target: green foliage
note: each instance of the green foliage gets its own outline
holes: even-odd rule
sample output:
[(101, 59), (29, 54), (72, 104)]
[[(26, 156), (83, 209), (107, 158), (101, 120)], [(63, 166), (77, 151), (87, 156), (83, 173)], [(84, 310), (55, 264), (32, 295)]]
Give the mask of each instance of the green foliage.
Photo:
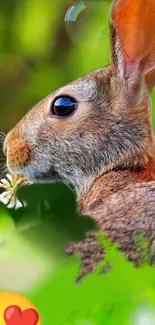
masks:
[[(97, 233), (97, 238), (107, 253), (106, 259), (102, 262), (94, 273), (86, 276), (80, 284), (76, 284), (75, 280), (78, 274), (80, 264), (79, 259), (75, 257), (70, 258), (64, 255), (64, 248), (69, 240), (79, 240), (83, 237), (86, 230), (94, 228), (94, 225), (89, 218), (77, 216), (75, 209), (75, 201), (74, 197), (67, 188), (60, 185), (47, 185), (45, 186), (32, 186), (21, 190), (19, 194), (22, 198), (28, 202), (28, 208), (19, 210), (18, 213), (12, 210), (8, 210), (0, 205), (1, 213), (1, 238), (3, 238), (3, 246), (1, 249), (7, 260), (11, 258), (10, 265), (14, 265), (15, 261), (21, 262), (33, 269), (33, 266), (40, 269), (44, 265), (46, 266), (45, 270), (41, 276), (37, 278), (29, 285), (20, 290), (18, 287), (18, 279), (14, 278), (15, 285), (13, 290), (21, 292), (30, 298), (36, 305), (42, 317), (43, 325), (49, 324), (60, 325), (81, 325), (88, 324), (95, 325), (106, 324), (110, 325), (117, 324), (128, 325), (133, 324), (133, 320), (139, 312), (141, 314), (147, 310), (149, 315), (152, 311), (155, 301), (155, 280), (154, 276), (155, 270), (146, 264), (140, 268), (136, 268), (126, 260), (123, 254), (118, 251), (116, 246), (109, 243), (102, 233)], [(143, 247), (142, 252), (147, 250), (147, 245), (144, 238), (136, 237), (136, 243), (138, 248)], [(107, 263), (110, 264), (110, 271), (101, 275), (101, 271)], [(23, 279), (23, 283), (28, 281), (28, 276), (25, 272)], [(62, 214), (59, 202), (63, 203), (64, 213)], [(4, 286), (0, 283), (0, 289), (8, 289), (6, 285)], [(17, 264), (16, 269), (18, 274), (20, 268)], [(34, 200), (32, 200), (32, 194), (34, 191)], [(21, 267), (21, 278), (23, 272)]]
[(136, 250), (139, 254), (138, 253), (139, 257), (139, 261), (138, 259), (137, 264), (141, 266), (147, 264), (149, 264), (151, 259), (151, 257), (149, 251), (149, 244), (147, 238), (142, 235), (143, 234), (135, 233), (133, 236), (133, 238)]
[[(107, 324), (132, 324), (132, 317), (136, 317), (136, 312), (140, 309), (142, 313), (147, 308), (149, 313), (155, 301), (155, 297), (154, 288), (155, 284), (154, 275), (154, 270), (148, 267), (137, 269), (130, 263), (126, 261), (123, 255), (117, 251), (115, 247), (110, 245), (106, 245), (108, 249), (108, 260), (111, 266), (111, 271), (105, 275), (100, 275), (98, 270), (92, 274), (86, 277), (80, 285), (75, 284), (75, 279), (78, 269), (79, 262), (75, 260), (72, 265), (58, 272), (55, 277), (50, 277), (43, 283), (42, 287), (31, 293), (31, 297), (38, 307), (43, 317), (43, 324), (47, 324), (49, 320), (53, 324), (59, 324), (68, 325), (73, 324), (78, 325), (90, 324), (94, 325)], [(42, 291), (43, 296), (40, 295)], [(105, 240), (102, 242), (105, 244)]]

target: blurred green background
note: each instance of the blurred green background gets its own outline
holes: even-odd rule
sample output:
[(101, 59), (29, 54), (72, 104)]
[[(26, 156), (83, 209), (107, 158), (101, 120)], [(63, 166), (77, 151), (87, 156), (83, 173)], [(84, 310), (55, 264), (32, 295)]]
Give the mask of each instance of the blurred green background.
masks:
[[(114, 249), (109, 249), (109, 260), (112, 265), (112, 271), (101, 278), (97, 273), (87, 277), (81, 285), (76, 285), (75, 280), (79, 267), (79, 259), (66, 257), (64, 251), (66, 244), (72, 240), (77, 241), (83, 238), (86, 231), (94, 228), (95, 226), (91, 219), (77, 215), (74, 195), (63, 185), (58, 184), (54, 185), (35, 185), (22, 189), (19, 194), (28, 204), (27, 208), (16, 211), (8, 209), (0, 204), (0, 289), (11, 290), (22, 293), (32, 299), (41, 313), (43, 325), (74, 324), (72, 325), (133, 324), (140, 325), (141, 309), (150, 325), (155, 324), (155, 319), (151, 306), (154, 306), (155, 270), (146, 265), (143, 269), (137, 270), (125, 260), (123, 256)], [(111, 1), (83, 1), (85, 2), (66, 0), (6, 0), (0, 3), (0, 128), (7, 133), (33, 105), (55, 89), (85, 74), (108, 64), (110, 60), (109, 21), (109, 12)], [(153, 102), (155, 97), (153, 92)]]

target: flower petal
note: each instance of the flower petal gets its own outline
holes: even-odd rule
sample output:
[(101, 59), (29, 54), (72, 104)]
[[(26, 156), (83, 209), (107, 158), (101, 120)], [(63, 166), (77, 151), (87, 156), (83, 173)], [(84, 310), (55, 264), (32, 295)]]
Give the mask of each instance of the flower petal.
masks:
[(7, 209), (8, 208), (12, 209), (15, 208), (16, 203), (16, 199), (13, 195), (11, 199), (8, 203), (7, 205)]
[(12, 182), (12, 178), (11, 174), (7, 174), (6, 177), (9, 181), (10, 182)]
[(10, 197), (8, 195), (7, 191), (3, 192), (0, 196), (0, 202), (1, 202), (6, 205), (7, 205), (10, 199)]
[(13, 173), (11, 173), (11, 179), (12, 183), (16, 183), (17, 181), (20, 177)]
[(9, 184), (8, 180), (4, 179), (1, 179), (0, 182), (1, 183), (5, 185), (6, 186), (10, 186), (10, 182)]
[(7, 188), (6, 185), (0, 183), (0, 188), (2, 188), (6, 189)]
[(28, 179), (23, 177), (24, 178), (20, 178), (16, 183), (16, 184), (18, 187), (21, 186), (26, 186), (27, 185), (32, 184), (31, 181), (30, 183)]
[(23, 205), (21, 201), (17, 199), (16, 198), (16, 203), (14, 209), (15, 207), (15, 211), (16, 210), (23, 207)]

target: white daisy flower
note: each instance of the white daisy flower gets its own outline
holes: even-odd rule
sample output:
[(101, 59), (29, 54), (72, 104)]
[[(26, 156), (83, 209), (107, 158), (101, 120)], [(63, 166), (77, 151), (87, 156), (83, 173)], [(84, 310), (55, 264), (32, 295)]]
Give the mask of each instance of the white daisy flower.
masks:
[(20, 177), (12, 173), (13, 174), (7, 174), (5, 180), (4, 178), (0, 180), (0, 188), (3, 188), (5, 191), (1, 194), (0, 195), (0, 202), (1, 202), (7, 206), (7, 207), (12, 209), (13, 208), (17, 210), (18, 209), (27, 205), (26, 204), (25, 202), (20, 202), (22, 201), (18, 199), (17, 195), (17, 191), (20, 187), (32, 184), (32, 183), (28, 181), (28, 179), (24, 177)]

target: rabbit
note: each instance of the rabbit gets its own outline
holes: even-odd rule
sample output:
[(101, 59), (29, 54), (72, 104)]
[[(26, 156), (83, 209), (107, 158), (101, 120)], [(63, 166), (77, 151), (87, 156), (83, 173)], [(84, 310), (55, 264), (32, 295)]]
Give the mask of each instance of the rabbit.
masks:
[[(111, 52), (111, 62), (109, 66), (90, 73), (55, 91), (45, 98), (29, 111), (15, 127), (7, 135), (4, 144), (4, 152), (7, 158), (7, 166), (9, 171), (26, 177), (33, 183), (62, 182), (75, 191), (77, 199), (77, 209), (80, 214), (92, 217), (111, 242), (117, 243), (119, 249), (125, 253), (127, 258), (137, 264), (139, 260), (139, 254), (135, 245), (134, 234), (144, 234), (148, 239), (150, 260), (153, 264), (155, 232), (155, 140), (152, 123), (152, 115), (151, 94), (155, 84), (155, 0), (116, 0), (112, 3), (110, 18)], [(95, 235), (91, 234), (89, 240), (86, 238), (83, 244), (93, 242), (87, 246), (85, 255), (80, 244), (75, 243), (72, 248), (68, 248), (68, 255), (79, 250), (84, 258), (84, 268), (81, 274), (93, 271), (99, 262), (100, 257), (96, 258), (98, 251), (102, 259), (104, 255), (99, 244), (95, 242)]]

